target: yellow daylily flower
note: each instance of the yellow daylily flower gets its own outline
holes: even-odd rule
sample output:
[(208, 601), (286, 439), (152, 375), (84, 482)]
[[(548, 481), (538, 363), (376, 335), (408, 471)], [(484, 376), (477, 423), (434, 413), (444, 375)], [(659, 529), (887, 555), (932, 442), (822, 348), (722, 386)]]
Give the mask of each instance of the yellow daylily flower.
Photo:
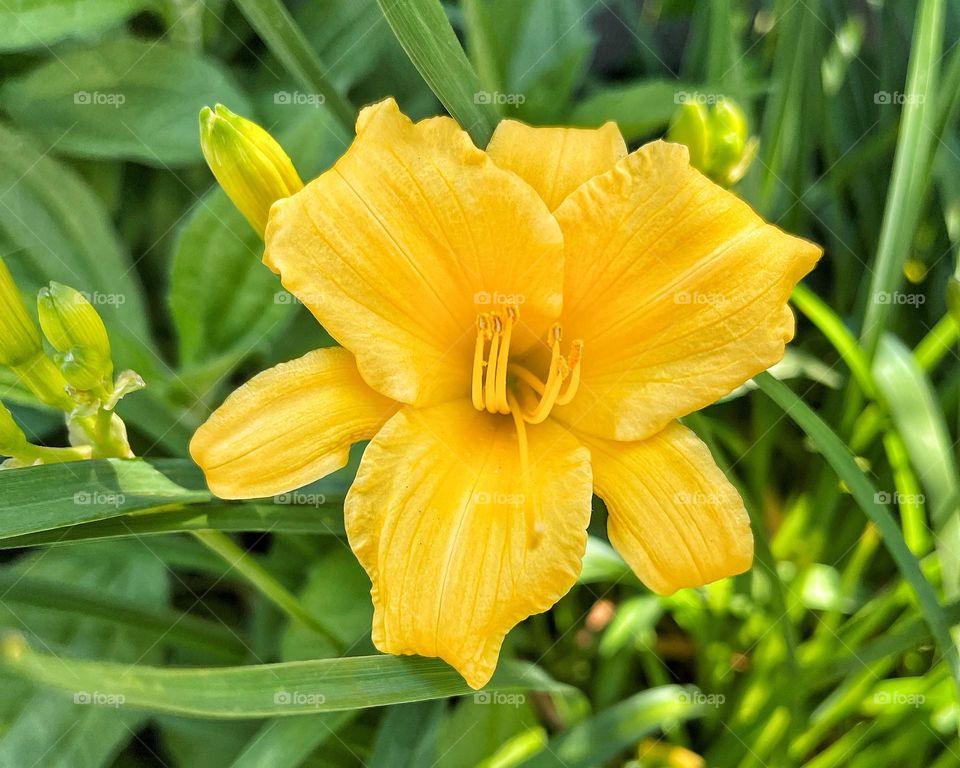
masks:
[(360, 112), (355, 141), (334, 167), (270, 209), (264, 260), (340, 344), (262, 373), (231, 396), (197, 433), (190, 448), (215, 494), (232, 499), (286, 492), (345, 465), (350, 443), (370, 439), (344, 508), (349, 542), (372, 582), (374, 644), (385, 653), (438, 656), (454, 666), (475, 689), (490, 680), (506, 632), (531, 614), (545, 611), (572, 587), (579, 573), (594, 490), (608, 505), (610, 540), (646, 584), (661, 595), (745, 571), (752, 562), (753, 539), (743, 503), (699, 439), (675, 420), (720, 398), (781, 358), (795, 328), (787, 297), (820, 256), (820, 248), (763, 222), (746, 204), (690, 167), (685, 147), (656, 141), (630, 154), (613, 123), (600, 129), (534, 128), (510, 120), (501, 122), (485, 152), (450, 118), (436, 117), (414, 124), (388, 99)]

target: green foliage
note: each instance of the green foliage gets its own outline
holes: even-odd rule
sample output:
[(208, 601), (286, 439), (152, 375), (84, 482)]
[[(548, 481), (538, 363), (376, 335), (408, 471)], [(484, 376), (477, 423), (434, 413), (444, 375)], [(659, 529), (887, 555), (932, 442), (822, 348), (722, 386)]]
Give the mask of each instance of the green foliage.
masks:
[[(960, 32), (958, 9), (942, 0), (830, 3), (823, 0), (667, 0), (660, 2), (562, 0), (0, 0), (0, 253), (26, 297), (54, 280), (84, 292), (106, 324), (116, 365), (142, 374), (148, 388), (118, 406), (139, 459), (46, 465), (0, 472), (0, 766), (487, 766), (887, 766), (947, 768), (960, 750), (960, 496), (957, 448), (960, 424), (960, 331), (950, 279), (960, 273), (960, 52), (949, 47)], [(334, 342), (261, 262), (263, 244), (202, 165), (197, 112), (218, 102), (257, 121), (279, 139), (305, 182), (331, 167), (351, 141), (357, 108), (389, 95), (415, 118), (448, 111), (482, 147), (501, 118), (592, 127), (613, 119), (632, 148), (664, 135), (680, 101), (733, 97), (743, 108), (760, 150), (736, 192), (772, 222), (826, 246), (824, 261), (793, 296), (799, 331), (782, 364), (686, 422), (702, 436), (743, 496), (752, 519), (757, 560), (748, 575), (662, 598), (648, 592), (608, 543), (598, 501), (579, 584), (548, 613), (526, 621), (509, 635), (490, 689), (477, 695), (441, 660), (378, 655), (372, 643), (369, 583), (348, 546), (342, 508), (358, 461), (296, 495), (243, 503), (215, 500), (188, 455), (189, 436), (230, 391), (262, 368)], [(2, 369), (0, 399), (31, 443), (63, 444), (63, 422)]]

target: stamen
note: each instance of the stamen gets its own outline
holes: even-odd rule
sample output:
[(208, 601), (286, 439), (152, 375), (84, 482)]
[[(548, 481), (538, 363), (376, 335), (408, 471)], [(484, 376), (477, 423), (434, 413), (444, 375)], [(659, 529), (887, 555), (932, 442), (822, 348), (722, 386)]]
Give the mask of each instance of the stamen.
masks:
[(529, 483), (529, 448), (524, 420), (521, 409), (514, 394), (509, 391), (506, 395), (509, 411), (512, 416), (517, 434), (520, 463), (521, 479), (523, 490), (523, 503), (526, 544), (528, 549), (533, 549), (538, 543), (543, 531), (543, 527), (536, 502), (536, 495), (528, 499)]
[(496, 406), (499, 413), (506, 414), (510, 411), (506, 395), (507, 375), (510, 347), (513, 327), (519, 313), (515, 306), (509, 305), (506, 310), (505, 328), (498, 353), (496, 367), (496, 390), (495, 394)]
[(484, 360), (484, 352), (486, 340), (488, 333), (488, 323), (486, 314), (480, 314), (477, 319), (477, 328), (478, 328), (472, 374), (472, 384), (471, 393), (473, 406), (478, 410), (484, 410), (483, 389), (483, 371), (486, 364)]
[(560, 355), (560, 347), (561, 331), (559, 326), (554, 326), (551, 333), (553, 338), (551, 360), (550, 360), (548, 377), (541, 400), (532, 412), (524, 414), (524, 419), (533, 424), (539, 424), (546, 419), (555, 403), (562, 384), (565, 372), (566, 364)]
[(496, 395), (497, 362), (503, 326), (503, 322), (499, 315), (493, 313), (492, 317), (493, 327), (493, 334), (487, 359), (486, 374), (484, 386), (484, 398), (487, 412), (498, 413)]
[(568, 360), (568, 364), (570, 371), (570, 375), (566, 382), (557, 399), (555, 405), (567, 405), (572, 401), (578, 390), (580, 382), (580, 364), (582, 356), (583, 346), (583, 340), (573, 340), (572, 347)]
[(516, 378), (522, 381), (531, 387), (538, 394), (542, 395), (545, 390), (545, 385), (539, 378), (528, 369), (518, 364), (514, 364), (510, 366), (510, 370)]

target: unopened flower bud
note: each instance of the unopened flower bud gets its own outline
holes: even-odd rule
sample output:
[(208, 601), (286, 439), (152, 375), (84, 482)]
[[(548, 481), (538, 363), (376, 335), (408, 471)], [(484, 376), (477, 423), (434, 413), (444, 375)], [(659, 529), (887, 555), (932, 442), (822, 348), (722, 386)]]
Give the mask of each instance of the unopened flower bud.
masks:
[(706, 168), (711, 152), (710, 142), (711, 138), (708, 127), (709, 117), (706, 106), (695, 101), (686, 101), (676, 110), (670, 124), (667, 135), (668, 141), (683, 144), (688, 148), (690, 156), (690, 163), (696, 168), (702, 170)]
[(98, 313), (82, 294), (74, 289), (52, 281), (48, 288), (41, 289), (38, 296), (38, 312), (43, 333), (60, 354), (57, 361), (67, 381), (76, 388), (86, 390), (94, 388), (112, 376), (112, 365), (109, 340), (105, 326)]
[(27, 446), (27, 438), (6, 407), (0, 404), (0, 455), (11, 456), (20, 456), (24, 451)]
[(39, 330), (29, 314), (10, 273), (4, 262), (0, 259), (0, 365), (15, 367), (27, 362), (42, 352), (42, 343)]
[(750, 138), (746, 115), (735, 102), (727, 98), (721, 98), (709, 107), (698, 101), (687, 101), (678, 108), (673, 117), (667, 136), (668, 140), (687, 145), (691, 164), (719, 184), (729, 187), (741, 179), (749, 168), (756, 154), (758, 143), (756, 138)]
[(211, 110), (208, 106), (202, 109), (200, 115), (201, 148), (208, 165), (224, 191), (260, 236), (264, 235), (270, 208), (275, 201), (288, 197), (301, 189), (303, 184), (290, 159), (276, 140), (260, 126), (231, 112), (221, 104)]

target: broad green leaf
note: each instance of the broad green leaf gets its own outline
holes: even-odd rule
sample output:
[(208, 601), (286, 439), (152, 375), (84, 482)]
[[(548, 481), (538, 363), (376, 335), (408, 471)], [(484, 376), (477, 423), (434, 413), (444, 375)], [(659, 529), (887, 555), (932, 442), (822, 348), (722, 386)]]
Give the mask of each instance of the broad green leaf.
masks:
[(91, 37), (102, 30), (119, 25), (127, 18), (142, 10), (151, 8), (154, 4), (153, 0), (5, 0), (0, 6), (0, 51), (12, 51), (47, 47), (64, 39)]
[[(456, 671), (439, 660), (416, 657), (370, 656), (219, 668), (174, 669), (84, 661), (53, 656), (35, 650), (15, 635), (4, 638), (0, 647), (0, 668), (13, 675), (66, 691), (81, 689), (108, 690), (124, 697), (125, 705), (150, 711), (209, 717), (236, 718), (291, 716), (323, 712), (331, 712), (464, 695), (473, 693)], [(551, 679), (535, 665), (503, 659), (488, 689), (492, 691), (538, 690), (564, 692), (570, 688)]]
[(535, 768), (560, 765), (570, 768), (590, 768), (604, 763), (638, 743), (641, 739), (655, 732), (704, 715), (704, 706), (699, 703), (702, 696), (698, 691), (675, 685), (668, 685), (644, 691), (605, 710), (553, 738), (539, 754), (519, 764), (525, 768)]
[[(121, 749), (143, 725), (143, 715), (126, 707), (106, 688), (91, 680), (81, 682), (65, 676), (62, 682), (66, 693), (53, 692), (28, 682), (5, 677), (0, 688), (0, 765), (21, 766), (43, 765), (61, 768), (110, 766)], [(166, 573), (162, 563), (153, 557), (142, 558), (137, 547), (102, 545), (79, 550), (41, 553), (24, 557), (2, 569), (5, 581), (44, 579), (47, 584), (65, 585), (101, 596), (104, 601), (128, 605), (135, 600), (143, 611), (166, 611), (167, 594)], [(82, 612), (51, 611), (39, 594), (33, 603), (4, 600), (0, 616), (0, 637), (12, 630), (28, 632), (32, 641), (58, 655), (107, 657), (124, 666), (134, 663), (157, 663), (163, 654), (155, 636), (131, 632), (125, 625), (82, 616)]]
[(446, 714), (438, 725), (438, 732), (435, 739), (436, 756), (431, 762), (438, 768), (479, 768), (491, 761), (499, 746), (507, 743), (525, 732), (539, 727), (533, 699), (524, 693), (492, 693), (484, 691), (471, 697), (464, 698), (456, 709)]
[(616, 551), (607, 542), (593, 536), (589, 536), (587, 542), (586, 551), (583, 558), (582, 569), (578, 581), (583, 584), (588, 584), (600, 582), (608, 582), (615, 583), (632, 577), (632, 572), (629, 567)]
[(206, 487), (200, 470), (188, 460), (150, 459), (122, 460), (110, 459), (56, 464), (0, 471), (0, 538), (53, 529), (84, 522), (115, 517), (132, 512), (176, 505), (210, 501), (212, 497)]
[[(160, 607), (147, 606), (142, 601), (119, 597), (83, 586), (39, 578), (31, 573), (23, 574), (0, 572), (0, 594), (4, 595), (0, 615), (7, 605), (15, 617), (24, 605), (40, 610), (57, 612), (69, 617), (97, 620), (115, 625), (120, 629), (166, 646), (179, 645), (202, 650), (206, 655), (236, 661), (244, 657), (246, 650), (235, 634), (223, 625)], [(83, 550), (73, 550), (71, 557), (83, 557)]]
[(232, 764), (231, 768), (260, 768), (265, 765), (274, 768), (299, 768), (310, 754), (356, 716), (356, 712), (333, 712), (271, 720), (266, 722)]
[(339, 655), (340, 649), (347, 649), (348, 655), (360, 655), (376, 652), (369, 638), (374, 611), (370, 599), (370, 580), (345, 542), (331, 540), (332, 546), (328, 546), (306, 576), (305, 586), (298, 596), (300, 604), (311, 615), (321, 617), (339, 642), (336, 646), (327, 638), (296, 622), (288, 623), (281, 637), (281, 658), (285, 661), (305, 660)]
[(159, 732), (164, 758), (169, 757), (168, 764), (180, 768), (229, 768), (233, 762), (249, 745), (250, 740), (261, 730), (261, 721), (229, 721), (202, 719), (163, 715), (152, 719)]
[(395, 45), (391, 31), (375, 0), (327, 0), (321, 3), (304, 3), (294, 9), (294, 17), (320, 58), (329, 69), (329, 76), (337, 87), (346, 89), (371, 72), (388, 46)]
[(658, 132), (665, 130), (673, 113), (683, 98), (696, 93), (696, 87), (675, 81), (654, 79), (637, 81), (628, 85), (608, 87), (588, 95), (572, 112), (567, 119), (570, 124), (587, 127), (597, 127), (608, 121), (615, 121), (626, 140), (632, 142)]
[(482, 77), (483, 91), (500, 112), (537, 124), (559, 122), (566, 113), (571, 95), (582, 79), (595, 43), (595, 36), (591, 29), (591, 20), (598, 7), (582, 0), (471, 0), (464, 5), (467, 40), (472, 57)]
[(449, 112), (471, 136), (480, 148), (486, 145), (499, 119), (497, 111), (482, 90), (479, 79), (466, 56), (439, 0), (377, 0), (397, 39), (424, 79)]
[(345, 130), (352, 131), (356, 110), (330, 79), (330, 72), (327, 66), (319, 57), (289, 12), (280, 0), (236, 0), (236, 4), (270, 50), (300, 85), (308, 89), (309, 95), (321, 100)]
[(322, 504), (276, 504), (254, 503), (192, 504), (182, 509), (163, 510), (129, 514), (32, 533), (8, 537), (0, 537), (0, 550), (32, 546), (48, 546), (88, 541), (131, 538), (190, 531), (213, 530), (228, 532), (253, 532), (307, 534), (341, 537), (345, 536), (342, 507), (343, 493), (338, 496), (328, 496)]
[(381, 722), (371, 755), (366, 764), (367, 768), (391, 768), (402, 765), (430, 765), (436, 767), (436, 742), (439, 723), (444, 710), (444, 703), (435, 701), (397, 705), (390, 708)]
[(199, 162), (202, 156), (198, 139), (197, 114), (203, 106), (222, 101), (241, 114), (250, 111), (247, 99), (221, 65), (211, 59), (184, 51), (165, 42), (118, 38), (89, 49), (82, 49), (58, 56), (24, 76), (7, 82), (0, 91), (5, 109), (18, 124), (61, 152), (86, 157), (134, 160), (162, 167)]

